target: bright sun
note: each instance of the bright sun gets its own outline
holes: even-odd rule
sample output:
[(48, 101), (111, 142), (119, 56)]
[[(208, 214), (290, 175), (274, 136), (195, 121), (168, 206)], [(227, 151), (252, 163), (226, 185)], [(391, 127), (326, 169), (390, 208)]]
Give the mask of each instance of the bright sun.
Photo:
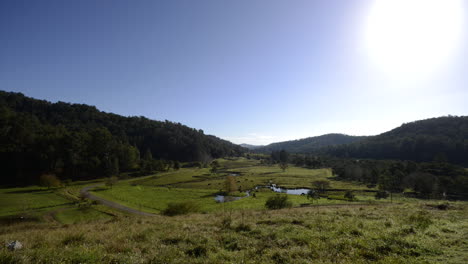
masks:
[(463, 0), (375, 0), (368, 18), (366, 32), (367, 49), (370, 55), (383, 70), (391, 74), (412, 74), (429, 73), (443, 64), (453, 52), (460, 39), (463, 27)]

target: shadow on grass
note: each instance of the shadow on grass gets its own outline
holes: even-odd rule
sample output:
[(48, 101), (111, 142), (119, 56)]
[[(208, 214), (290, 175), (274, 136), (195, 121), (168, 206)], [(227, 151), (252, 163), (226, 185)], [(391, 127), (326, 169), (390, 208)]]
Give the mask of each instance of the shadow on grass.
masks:
[(90, 190), (91, 191), (97, 192), (102, 191), (109, 190), (112, 188), (104, 187), (97, 187)]
[(32, 189), (28, 190), (21, 190), (5, 192), (5, 193), (10, 194), (18, 194), (31, 193), (50, 192), (54, 190), (52, 189)]
[(13, 215), (11, 216), (6, 216), (0, 217), (0, 225), (10, 225), (20, 223), (29, 223), (40, 222), (41, 220), (40, 218), (36, 216), (32, 216), (24, 215), (25, 216), (19, 215)]

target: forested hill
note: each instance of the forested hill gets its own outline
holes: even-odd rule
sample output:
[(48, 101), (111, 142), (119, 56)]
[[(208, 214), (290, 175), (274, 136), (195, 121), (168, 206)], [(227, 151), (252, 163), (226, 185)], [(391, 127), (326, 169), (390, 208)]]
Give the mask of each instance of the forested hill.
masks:
[(255, 149), (256, 152), (269, 153), (273, 151), (277, 151), (284, 150), (288, 152), (297, 153), (309, 153), (314, 152), (324, 147), (331, 146), (346, 144), (358, 141), (363, 139), (366, 137), (356, 136), (352, 136), (341, 134), (327, 134), (321, 136), (305, 138), (303, 139), (274, 143)]
[(468, 166), (468, 116), (448, 116), (417, 121), (405, 124), (388, 132), (362, 140), (353, 144), (331, 147), (322, 152), (324, 153), (339, 157), (365, 158), (378, 159), (391, 159), (421, 161), (445, 161), (456, 164)]
[(154, 121), (143, 117), (125, 117), (100, 111), (93, 106), (81, 104), (55, 103), (29, 98), (21, 94), (0, 91), (0, 156), (2, 171), (0, 178), (0, 184), (11, 183), (17, 184), (35, 182), (41, 173), (55, 172), (60, 174), (62, 178), (79, 179), (114, 175), (116, 170), (125, 171), (137, 168), (140, 155), (156, 159), (187, 161), (203, 161), (224, 156), (241, 154), (245, 149), (239, 146), (213, 136), (205, 135), (202, 130), (193, 129), (179, 123)]

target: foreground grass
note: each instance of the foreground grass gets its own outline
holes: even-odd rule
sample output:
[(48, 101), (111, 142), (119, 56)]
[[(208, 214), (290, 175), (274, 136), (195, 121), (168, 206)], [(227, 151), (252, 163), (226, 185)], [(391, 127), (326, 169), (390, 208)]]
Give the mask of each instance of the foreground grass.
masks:
[(103, 220), (75, 225), (54, 225), (50, 223), (18, 223), (0, 226), (0, 241), (20, 240), (25, 248), (14, 252), (7, 251), (4, 247), (0, 250), (0, 263), (465, 263), (468, 259), (467, 247), (468, 235), (468, 207), (466, 203), (453, 203), (448, 210), (439, 210), (420, 202), (401, 205), (371, 206), (297, 208), (274, 211), (258, 210), (231, 211), (226, 209), (218, 213), (189, 215), (173, 217), (116, 217), (109, 221)]
[(53, 217), (59, 222), (65, 224), (75, 224), (79, 223), (90, 222), (98, 220), (111, 220), (113, 216), (102, 211), (95, 207), (91, 208), (92, 207), (86, 208), (79, 208), (73, 207), (71, 208), (66, 208), (55, 213)]

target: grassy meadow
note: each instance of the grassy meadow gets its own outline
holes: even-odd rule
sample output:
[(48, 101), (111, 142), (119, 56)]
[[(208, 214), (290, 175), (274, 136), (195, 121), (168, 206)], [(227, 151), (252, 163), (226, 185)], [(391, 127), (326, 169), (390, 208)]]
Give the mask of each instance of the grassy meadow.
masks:
[[(283, 172), (278, 166), (261, 165), (256, 160), (239, 159), (235, 160), (220, 160), (221, 167), (217, 173), (210, 173), (209, 168), (188, 168), (137, 178), (122, 180), (111, 187), (98, 186), (90, 193), (138, 210), (156, 214), (152, 217), (134, 215), (80, 198), (80, 189), (105, 182), (101, 180), (73, 183), (66, 187), (55, 189), (35, 187), (0, 189), (0, 241), (4, 244), (14, 240), (20, 240), (25, 248), (17, 251), (9, 251), (3, 245), (0, 249), (0, 263), (468, 263), (468, 203), (410, 199), (395, 195), (394, 202), (374, 199), (372, 189), (363, 184), (335, 180), (328, 169), (315, 170), (292, 167)], [(274, 183), (288, 188), (311, 187), (311, 182), (325, 179), (330, 181), (330, 188), (353, 190), (356, 195), (356, 201), (344, 201), (342, 192), (337, 191), (330, 193), (331, 199), (322, 198), (313, 202), (302, 195), (287, 195), (293, 207), (289, 209), (267, 210), (264, 205), (268, 198), (278, 195), (269, 189), (263, 188), (256, 190), (255, 195), (224, 203), (215, 202), (214, 197), (223, 187), (227, 175), (234, 175), (235, 181), (240, 190), (233, 195), (243, 197), (246, 191), (258, 186)], [(190, 214), (170, 217), (159, 214), (171, 203), (190, 201), (197, 205), (198, 211)]]
[(24, 246), (23, 250), (12, 252), (5, 249), (0, 250), (0, 263), (466, 263), (468, 256), (466, 251), (468, 238), (467, 207), (465, 203), (452, 203), (448, 210), (439, 210), (424, 203), (409, 203), (380, 206), (340, 206), (299, 208), (276, 210), (228, 210), (207, 214), (194, 214), (171, 217), (159, 216), (154, 217), (116, 216), (111, 220), (103, 219), (77, 224), (57, 224), (45, 222), (16, 223), (0, 227), (0, 241), (21, 240)]

